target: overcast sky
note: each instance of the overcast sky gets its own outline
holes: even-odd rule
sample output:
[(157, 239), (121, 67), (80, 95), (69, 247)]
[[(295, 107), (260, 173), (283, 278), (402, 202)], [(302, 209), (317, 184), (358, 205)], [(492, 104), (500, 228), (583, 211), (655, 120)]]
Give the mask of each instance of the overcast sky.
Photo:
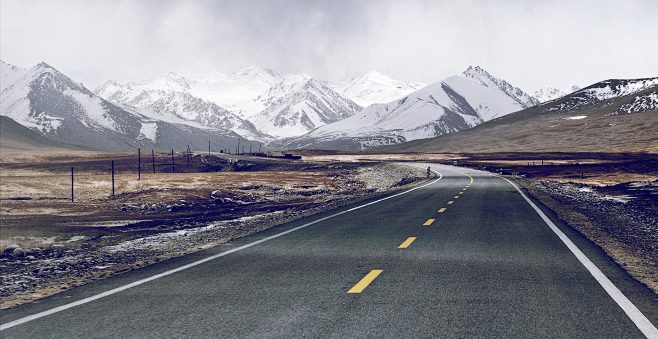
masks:
[(92, 88), (109, 79), (124, 81), (151, 78), (170, 71), (186, 74), (215, 70), (230, 73), (242, 65), (260, 62), (282, 73), (308, 73), (322, 79), (337, 80), (375, 69), (401, 80), (430, 83), (461, 72), (469, 65), (479, 65), (529, 92), (544, 86), (566, 87), (574, 84), (585, 85), (609, 78), (630, 78), (658, 76), (658, 1), (578, 0), (550, 1), (416, 1), (408, 0), (386, 1), (239, 0), (231, 1), (138, 1), (104, 0), (58, 1), (0, 0), (0, 58), (4, 61), (25, 68), (44, 60), (73, 78)]

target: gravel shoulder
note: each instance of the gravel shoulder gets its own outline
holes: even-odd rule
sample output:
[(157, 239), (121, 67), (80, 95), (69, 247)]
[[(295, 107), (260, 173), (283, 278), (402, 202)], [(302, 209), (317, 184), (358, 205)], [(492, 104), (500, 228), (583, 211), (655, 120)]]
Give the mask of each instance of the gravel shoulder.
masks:
[(658, 181), (632, 182), (609, 186), (598, 186), (575, 183), (563, 183), (551, 180), (525, 179), (514, 178), (521, 183), (532, 196), (554, 211), (566, 223), (601, 247), (613, 260), (624, 268), (630, 275), (650, 288), (658, 295)]

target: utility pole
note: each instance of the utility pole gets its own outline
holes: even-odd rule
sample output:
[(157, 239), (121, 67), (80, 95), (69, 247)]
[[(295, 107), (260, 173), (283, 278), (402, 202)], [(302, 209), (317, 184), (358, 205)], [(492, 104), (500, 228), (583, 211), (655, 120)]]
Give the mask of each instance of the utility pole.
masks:
[(174, 154), (173, 148), (171, 151), (171, 159), (172, 173), (176, 172), (175, 171)]
[(156, 172), (155, 162), (154, 157), (154, 150), (152, 150), (152, 170), (154, 175)]
[(238, 142), (236, 148), (236, 155), (239, 154), (240, 140), (240, 138), (238, 138)]
[(187, 158), (188, 166), (190, 166), (191, 158), (191, 152), (190, 147), (191, 146), (187, 145)]
[(114, 160), (111, 161), (112, 180), (112, 199), (114, 199), (115, 195), (115, 171)]
[(138, 148), (138, 180), (141, 180), (141, 148)]
[(74, 202), (74, 167), (71, 167), (71, 202)]
[(251, 155), (252, 151), (252, 144), (250, 144), (249, 147), (249, 152)]
[(210, 156), (211, 152), (211, 143), (212, 142), (208, 141), (208, 156)]

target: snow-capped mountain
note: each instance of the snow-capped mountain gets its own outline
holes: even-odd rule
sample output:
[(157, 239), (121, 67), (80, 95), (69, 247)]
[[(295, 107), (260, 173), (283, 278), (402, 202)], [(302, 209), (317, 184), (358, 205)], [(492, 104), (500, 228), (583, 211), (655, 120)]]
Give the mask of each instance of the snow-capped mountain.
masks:
[(474, 128), (433, 138), (418, 140), (385, 148), (381, 152), (580, 152), (609, 152), (613, 153), (640, 152), (655, 153), (658, 149), (656, 138), (658, 134), (658, 77), (641, 79), (611, 80), (602, 81), (561, 97), (484, 123)]
[(538, 104), (537, 100), (523, 91), (519, 88), (515, 87), (504, 80), (497, 78), (493, 76), (485, 70), (478, 66), (475, 67), (469, 66), (467, 70), (461, 74), (468, 79), (471, 79), (478, 82), (484, 86), (496, 89), (497, 91), (501, 91), (524, 107), (529, 107)]
[(240, 117), (246, 119), (253, 115), (257, 114), (265, 108), (256, 99), (271, 88), (281, 82), (283, 78), (280, 74), (268, 68), (261, 64), (244, 66), (232, 74), (226, 74), (218, 72), (212, 72), (190, 76), (192, 83), (189, 93), (194, 96), (204, 100), (213, 102), (229, 110)]
[(141, 83), (131, 83), (123, 85), (113, 81), (106, 82), (95, 91), (98, 95), (114, 103), (126, 106), (137, 110), (142, 114), (157, 119), (200, 127), (208, 127), (232, 131), (249, 139), (260, 140), (268, 140), (272, 137), (258, 131), (253, 124), (212, 102), (201, 99), (190, 94), (194, 82), (174, 73), (169, 73), (164, 76), (149, 82)]
[(209, 140), (231, 143), (239, 136), (227, 130), (214, 128), (205, 128), (176, 124), (176, 122), (155, 119), (116, 105), (103, 99), (90, 91), (81, 84), (75, 82), (48, 64), (42, 63), (28, 69), (22, 69), (2, 62), (1, 70), (0, 114), (8, 117), (20, 124), (38, 132), (50, 139), (68, 144), (100, 149), (127, 149), (140, 146), (149, 146), (161, 149), (174, 148), (178, 149), (188, 144), (205, 149)]
[(301, 137), (285, 141), (288, 147), (315, 148), (362, 149), (376, 146), (432, 137), (469, 128), (489, 120), (535, 105), (537, 101), (521, 90), (500, 79), (494, 77), (480, 67), (470, 67), (460, 75), (450, 77), (413, 92), (407, 96), (389, 103), (372, 105), (351, 117), (319, 128)]
[[(110, 81), (97, 89), (96, 93), (108, 100), (123, 105), (136, 108), (144, 115), (183, 123), (187, 121), (210, 127), (229, 129), (248, 138), (264, 141), (270, 140), (274, 137), (288, 137), (302, 135), (315, 128), (350, 116), (362, 108), (358, 105), (332, 90), (323, 83), (305, 74), (283, 76), (261, 65), (242, 68), (232, 75), (227, 75), (217, 72), (189, 77), (185, 77), (172, 73), (151, 81), (134, 82), (123, 85)], [(224, 102), (230, 109), (223, 108), (217, 102)]]
[[(614, 79), (602, 81), (579, 90), (572, 93), (559, 100), (547, 103), (544, 110), (549, 112), (556, 111), (573, 111), (599, 103), (607, 100), (629, 95), (643, 91), (658, 85), (658, 77), (653, 78), (635, 79)], [(652, 98), (649, 93), (646, 97), (638, 98), (639, 102), (635, 107), (640, 108), (644, 106), (650, 105)]]
[(392, 78), (377, 71), (370, 71), (368, 73), (352, 78), (347, 81), (332, 83), (327, 83), (328, 86), (341, 95), (353, 101), (362, 107), (366, 107), (376, 103), (384, 103), (404, 97), (410, 93), (425, 86), (419, 83), (407, 84)]
[(545, 87), (538, 90), (534, 92), (533, 97), (538, 100), (539, 103), (544, 103), (564, 96), (573, 92), (577, 91), (581, 89), (578, 85), (573, 85), (568, 88), (564, 90), (559, 89), (552, 87)]
[(350, 100), (341, 96), (321, 82), (305, 74), (286, 76), (283, 81), (271, 88), (256, 99), (265, 109), (253, 118), (254, 124), (261, 130), (266, 131), (270, 134), (277, 137), (289, 137), (302, 135), (318, 127), (345, 119), (358, 111), (362, 108)]

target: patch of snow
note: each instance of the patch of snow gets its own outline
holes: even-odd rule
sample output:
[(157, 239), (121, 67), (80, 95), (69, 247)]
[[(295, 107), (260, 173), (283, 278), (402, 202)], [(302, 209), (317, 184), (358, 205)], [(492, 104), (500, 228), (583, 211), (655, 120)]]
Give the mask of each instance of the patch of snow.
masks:
[(156, 142), (158, 126), (156, 121), (142, 121), (141, 124), (140, 132), (138, 138), (139, 139), (147, 139), (153, 141), (151, 142)]
[(570, 120), (579, 120), (587, 118), (587, 116), (585, 115), (579, 115), (577, 116), (567, 117), (563, 119)]
[(72, 98), (79, 104), (83, 111), (81, 113), (85, 115), (92, 124), (98, 126), (106, 128), (114, 131), (118, 131), (117, 124), (108, 113), (102, 103), (102, 100), (98, 97), (89, 95), (85, 93), (76, 90), (66, 89), (63, 94)]

